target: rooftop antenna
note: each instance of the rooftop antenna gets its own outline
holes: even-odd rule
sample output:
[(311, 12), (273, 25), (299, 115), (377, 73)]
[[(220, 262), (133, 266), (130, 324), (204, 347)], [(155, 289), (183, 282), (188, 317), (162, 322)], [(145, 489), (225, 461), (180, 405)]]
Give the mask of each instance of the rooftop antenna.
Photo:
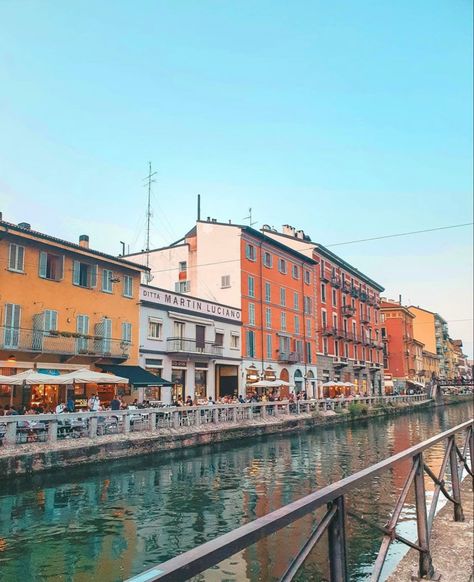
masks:
[(256, 224), (257, 224), (257, 221), (252, 222), (252, 208), (249, 208), (249, 216), (245, 217), (244, 220), (249, 220), (249, 226), (251, 227)]
[(201, 196), (199, 193), (197, 196), (197, 220), (200, 221), (201, 217)]
[[(151, 210), (151, 184), (157, 181), (152, 178), (158, 173), (156, 171), (152, 173), (152, 165), (149, 161), (149, 171), (148, 176), (144, 179), (148, 188), (147, 211), (147, 221), (146, 244), (146, 266), (149, 270), (149, 263), (150, 241), (150, 225), (152, 213)], [(148, 282), (152, 281), (152, 277), (148, 271), (146, 277)]]

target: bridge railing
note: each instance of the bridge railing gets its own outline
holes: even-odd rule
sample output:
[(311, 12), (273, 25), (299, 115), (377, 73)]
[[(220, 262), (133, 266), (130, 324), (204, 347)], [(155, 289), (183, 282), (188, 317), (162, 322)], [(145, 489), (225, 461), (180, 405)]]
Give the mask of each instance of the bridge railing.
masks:
[(58, 414), (20, 415), (0, 416), (0, 446), (19, 446), (31, 443), (43, 443), (45, 447), (52, 443), (63, 440), (84, 438), (95, 439), (108, 435), (138, 432), (162, 432), (188, 428), (198, 430), (208, 425), (224, 425), (254, 422), (273, 421), (281, 417), (309, 415), (317, 411), (332, 410), (336, 412), (346, 408), (353, 402), (364, 404), (370, 407), (399, 402), (414, 402), (427, 399), (426, 395), (379, 396), (317, 400), (239, 403), (196, 406), (150, 408), (131, 410), (63, 413)]
[[(474, 444), (473, 421), (470, 420), (394, 455), (351, 476), (336, 482), (217, 538), (156, 566), (129, 580), (129, 582), (180, 581), (188, 580), (305, 516), (325, 506), (326, 511), (280, 580), (286, 582), (293, 580), (314, 547), (327, 530), (328, 536), (328, 552), (331, 582), (346, 582), (350, 580), (347, 568), (346, 553), (346, 519), (345, 496), (352, 490), (384, 471), (403, 461), (410, 460), (411, 466), (388, 523), (381, 526), (368, 521), (363, 517), (351, 512), (350, 516), (369, 527), (376, 527), (383, 535), (381, 546), (372, 571), (372, 581), (379, 581), (391, 542), (397, 540), (418, 551), (419, 555), (419, 576), (433, 579), (434, 571), (430, 549), (430, 537), (440, 492), (453, 504), (454, 521), (464, 521), (460, 488), (460, 479), (464, 468), (472, 477), (473, 473)], [(409, 492), (414, 487), (418, 538), (416, 544), (397, 533), (396, 527)], [(424, 461), (424, 452), (441, 442), (445, 442), (445, 453), (438, 475)], [(427, 509), (424, 476), (425, 471), (436, 485), (429, 510)], [(451, 487), (449, 492), (444, 479), (449, 464)], [(464, 437), (460, 445), (458, 437)]]

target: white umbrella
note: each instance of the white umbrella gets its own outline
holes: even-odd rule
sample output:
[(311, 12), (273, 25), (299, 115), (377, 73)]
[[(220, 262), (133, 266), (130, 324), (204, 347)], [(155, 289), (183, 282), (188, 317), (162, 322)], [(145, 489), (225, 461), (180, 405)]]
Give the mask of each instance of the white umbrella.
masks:
[(344, 386), (347, 387), (354, 387), (354, 384), (350, 382), (346, 382), (345, 384), (344, 382)]
[(277, 380), (276, 379), (275, 384), (279, 386), (284, 386), (289, 387), (294, 385), (290, 383), (283, 380)]
[(333, 381), (329, 381), (322, 384), (322, 387), (330, 387), (338, 385), (338, 383)]
[(3, 382), (6, 384), (13, 385), (25, 385), (48, 384), (64, 384), (69, 383), (64, 381), (64, 376), (58, 375), (57, 376), (53, 375), (40, 373), (34, 370), (30, 369), (12, 376), (7, 376), (7, 381)]
[(275, 387), (276, 385), (276, 383), (271, 381), (264, 380), (260, 380), (250, 385), (252, 387)]
[(84, 368), (84, 369), (77, 370), (64, 375), (62, 376), (70, 383), (83, 384), (90, 383), (94, 383), (101, 384), (99, 383), (114, 384), (128, 384), (130, 379), (111, 374), (93, 371)]

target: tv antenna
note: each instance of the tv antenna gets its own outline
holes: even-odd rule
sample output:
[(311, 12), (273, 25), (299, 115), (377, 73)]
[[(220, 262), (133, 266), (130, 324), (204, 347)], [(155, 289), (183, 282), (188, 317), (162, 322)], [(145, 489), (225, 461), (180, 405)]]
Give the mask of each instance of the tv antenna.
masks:
[(249, 208), (249, 215), (242, 220), (249, 220), (249, 226), (251, 227), (256, 224), (257, 224), (257, 221), (252, 221), (252, 208)]
[[(146, 244), (146, 267), (149, 268), (150, 237), (150, 226), (152, 213), (151, 208), (151, 189), (152, 183), (157, 182), (153, 178), (158, 172), (152, 172), (152, 165), (149, 161), (149, 171), (148, 176), (144, 179), (148, 188), (147, 209), (146, 217), (147, 217)], [(152, 277), (148, 271), (146, 275), (147, 282), (151, 282)]]

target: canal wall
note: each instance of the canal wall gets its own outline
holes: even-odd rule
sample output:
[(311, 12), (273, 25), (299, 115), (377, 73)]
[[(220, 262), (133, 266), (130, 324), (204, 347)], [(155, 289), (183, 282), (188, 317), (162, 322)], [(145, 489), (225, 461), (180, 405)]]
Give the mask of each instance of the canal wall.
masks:
[[(343, 408), (338, 414), (333, 411), (306, 413), (295, 417), (287, 418), (270, 417), (262, 420), (230, 425), (207, 425), (203, 427), (183, 427), (166, 430), (165, 434), (147, 434), (147, 432), (109, 435), (91, 439), (83, 439), (79, 442), (72, 440), (50, 443), (45, 448), (44, 443), (31, 443), (22, 445), (21, 449), (5, 447), (0, 450), (0, 474), (3, 479), (43, 472), (59, 471), (69, 467), (101, 463), (113, 460), (219, 443), (235, 440), (239, 441), (266, 435), (290, 433), (313, 428), (319, 426), (323, 427), (336, 424), (360, 422), (373, 418), (409, 413), (415, 410), (439, 406), (433, 400), (427, 400), (418, 402), (402, 403), (371, 408), (363, 407), (351, 411)], [(458, 403), (460, 399), (451, 399), (448, 404)]]

